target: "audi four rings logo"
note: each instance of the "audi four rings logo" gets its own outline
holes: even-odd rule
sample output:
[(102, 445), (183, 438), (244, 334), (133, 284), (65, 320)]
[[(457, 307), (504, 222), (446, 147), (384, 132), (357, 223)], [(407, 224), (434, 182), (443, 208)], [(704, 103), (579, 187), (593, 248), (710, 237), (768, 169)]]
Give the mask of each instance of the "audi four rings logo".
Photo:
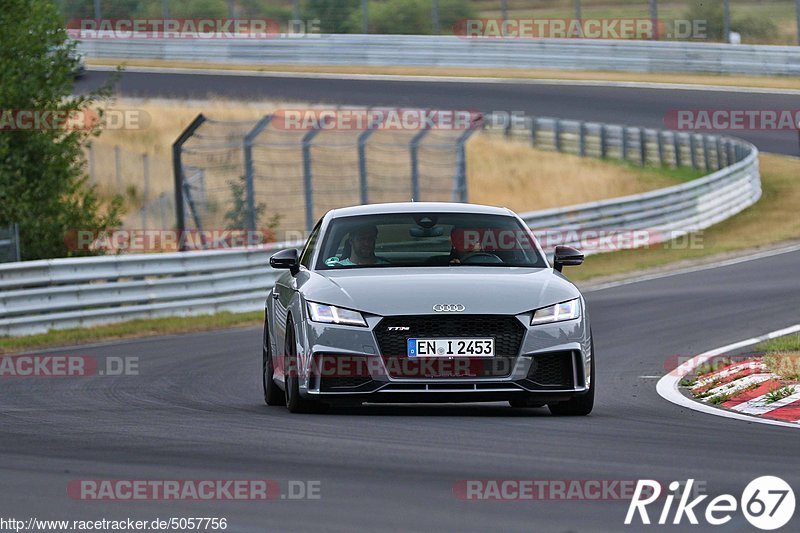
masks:
[(435, 312), (462, 312), (465, 310), (465, 306), (462, 304), (437, 304), (432, 307)]

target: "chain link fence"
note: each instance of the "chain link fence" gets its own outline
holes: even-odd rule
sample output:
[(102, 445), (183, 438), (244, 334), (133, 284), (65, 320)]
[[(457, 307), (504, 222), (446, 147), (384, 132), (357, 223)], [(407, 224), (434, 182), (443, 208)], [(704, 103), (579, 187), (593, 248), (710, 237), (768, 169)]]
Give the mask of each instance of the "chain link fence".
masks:
[[(180, 229), (235, 229), (258, 230), (277, 238), (309, 231), (317, 219), (330, 209), (357, 204), (399, 201), (467, 201), (465, 142), (481, 125), (479, 116), (469, 113), (454, 127), (441, 128), (442, 111), (342, 109), (333, 110), (307, 110), (315, 120), (294, 122), (284, 114), (268, 115), (257, 121), (225, 122), (210, 120), (201, 115), (183, 134), (174, 147), (177, 205), (183, 204), (183, 213), (177, 213), (176, 226)], [(388, 126), (387, 117), (413, 112), (421, 121)], [(323, 126), (320, 118), (325, 112), (335, 116), (336, 127)], [(342, 121), (343, 114), (360, 114), (363, 120), (356, 125)]]

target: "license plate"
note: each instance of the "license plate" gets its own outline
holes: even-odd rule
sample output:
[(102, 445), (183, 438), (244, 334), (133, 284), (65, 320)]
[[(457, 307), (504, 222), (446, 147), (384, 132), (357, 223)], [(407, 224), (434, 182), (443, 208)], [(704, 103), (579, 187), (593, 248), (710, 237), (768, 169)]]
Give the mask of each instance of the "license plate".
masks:
[(443, 338), (421, 339), (412, 338), (407, 340), (408, 357), (494, 357), (494, 338)]

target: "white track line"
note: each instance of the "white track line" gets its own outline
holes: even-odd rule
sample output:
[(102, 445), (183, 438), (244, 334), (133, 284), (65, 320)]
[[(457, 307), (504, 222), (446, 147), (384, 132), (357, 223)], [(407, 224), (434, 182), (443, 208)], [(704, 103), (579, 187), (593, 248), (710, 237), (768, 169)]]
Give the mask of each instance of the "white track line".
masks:
[[(385, 74), (327, 73), (256, 70), (243, 70), (203, 68), (127, 66), (124, 71), (139, 73), (160, 73), (205, 75), (313, 79), (425, 82), (442, 83), (473, 83), (531, 85), (578, 86), (697, 91), (759, 94), (800, 95), (800, 90), (751, 87), (721, 86), (713, 85), (600, 80), (574, 80), (551, 78), (518, 78), (463, 76), (399, 75)], [(116, 71), (115, 66), (89, 64), (86, 69), (90, 71)]]
[(679, 406), (705, 413), (723, 417), (757, 423), (796, 428), (800, 428), (800, 423), (787, 422), (754, 417), (731, 411), (725, 410), (692, 400), (682, 394), (679, 390), (679, 382), (685, 373), (680, 370), (691, 370), (709, 359), (722, 354), (778, 337), (800, 332), (800, 323), (792, 326), (771, 332), (761, 336), (741, 341), (705, 352), (695, 357), (662, 377), (656, 385), (656, 391), (664, 399)]

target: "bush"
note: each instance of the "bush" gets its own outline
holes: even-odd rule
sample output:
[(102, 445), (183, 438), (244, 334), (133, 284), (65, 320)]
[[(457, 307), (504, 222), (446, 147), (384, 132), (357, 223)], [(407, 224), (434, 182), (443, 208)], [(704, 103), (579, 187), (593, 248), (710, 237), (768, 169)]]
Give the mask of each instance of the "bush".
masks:
[(374, 2), (369, 4), (369, 33), (384, 34), (431, 34), (431, 5), (429, 0), (389, 0), (381, 3)]
[[(724, 13), (722, 0), (705, 0), (701, 1), (695, 0), (690, 8), (685, 14), (686, 20), (706, 20), (707, 39), (714, 41), (724, 41)], [(756, 17), (752, 16), (742, 17), (736, 17), (733, 5), (731, 11), (731, 30), (740, 33), (743, 41), (752, 41), (766, 38), (775, 33), (778, 29), (773, 21), (763, 16)]]
[[(351, 19), (356, 14), (360, 14), (360, 0), (307, 0), (303, 6), (301, 19), (308, 20), (318, 19), (320, 22), (320, 31), (324, 33), (346, 33), (351, 32)], [(360, 19), (357, 28), (360, 28)]]
[[(378, 34), (410, 34), (426, 35), (432, 33), (432, 4), (430, 0), (388, 0), (370, 2), (368, 7), (369, 33)], [(459, 20), (476, 17), (475, 11), (471, 3), (467, 0), (439, 0), (439, 22), (441, 34), (452, 34), (454, 26)], [(361, 10), (352, 14), (349, 23), (349, 31), (353, 33), (360, 33), (362, 29)]]
[(738, 32), (742, 35), (743, 42), (749, 42), (767, 39), (776, 34), (778, 30), (776, 25), (771, 19), (761, 16), (757, 17), (743, 17), (734, 19), (732, 23), (732, 30)]

